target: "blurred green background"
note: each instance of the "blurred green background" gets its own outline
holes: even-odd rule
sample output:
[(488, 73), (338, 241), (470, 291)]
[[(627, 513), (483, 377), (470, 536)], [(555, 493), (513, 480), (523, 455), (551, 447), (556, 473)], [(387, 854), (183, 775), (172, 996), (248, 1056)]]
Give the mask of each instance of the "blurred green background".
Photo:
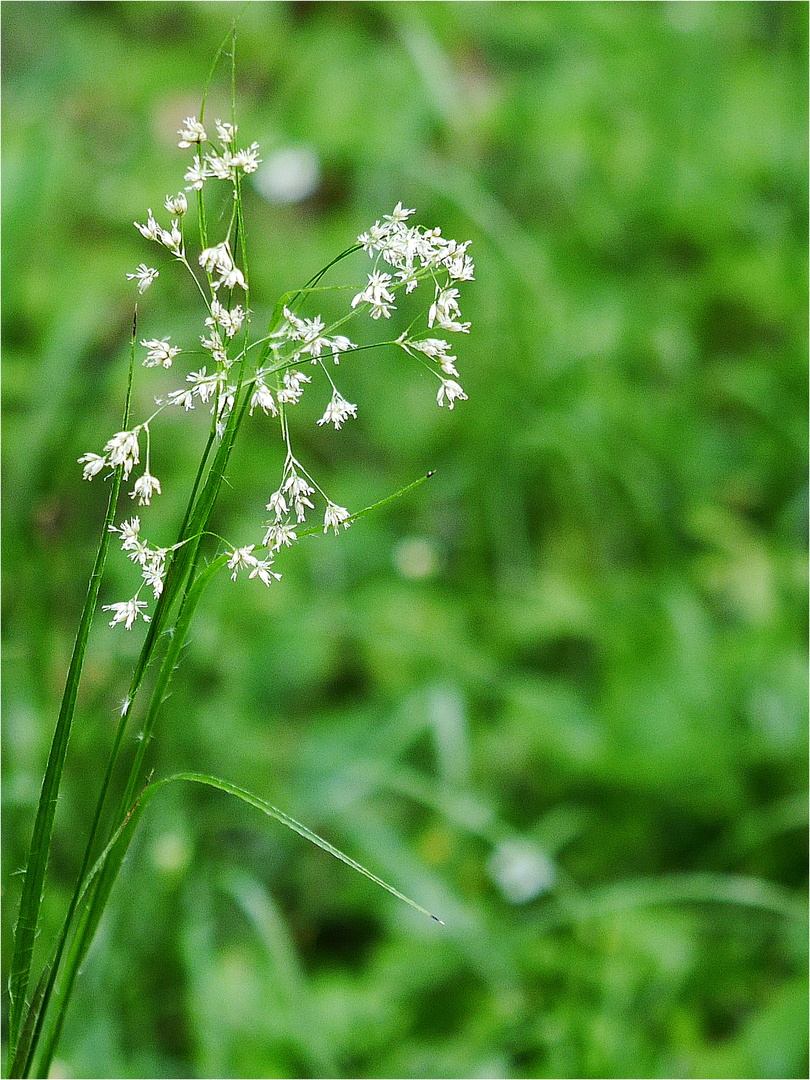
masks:
[[(295, 202), (246, 193), (254, 308), (260, 317), (401, 199), (423, 225), (472, 243), (478, 279), (461, 290), (472, 333), (454, 342), (468, 399), (452, 412), (436, 409), (434, 385), (398, 357), (375, 351), (341, 363), (341, 388), (360, 414), (340, 435), (298, 423), (298, 454), (337, 501), (355, 509), (436, 468), (433, 481), (334, 539), (309, 540), (279, 558), (281, 584), (216, 581), (201, 608), (153, 746), (157, 774), (189, 768), (217, 773), (286, 809), (438, 913), (448, 925), (440, 929), (299, 838), (219, 793), (176, 788), (147, 815), (86, 968), (59, 1055), (57, 1075), (76, 1077), (806, 1077), (806, 179), (806, 3), (262, 3), (246, 9), (238, 31), (238, 119), (245, 142), (259, 140), (265, 160), (291, 148), (311, 170), (311, 193)], [(134, 290), (123, 274), (155, 253), (131, 225), (180, 188), (189, 153), (176, 148), (179, 121), (195, 111), (212, 57), (239, 5), (228, 3), (2, 3), (3, 121), (5, 956), (35, 804), (105, 502), (102, 486), (83, 483), (76, 458), (119, 430)], [(42, 939), (50, 941), (68, 897), (140, 631), (111, 631), (99, 616), (91, 643), (58, 818)], [(237, 544), (255, 539), (282, 460), (275, 428), (255, 416), (238, 451), (214, 527)], [(150, 540), (169, 542), (203, 429), (172, 418), (154, 433), (153, 465), (165, 492), (147, 513)], [(193, 342), (201, 321), (199, 303), (170, 266), (141, 302), (140, 334)], [(103, 603), (132, 595), (132, 566), (111, 552)], [(146, 415), (163, 373), (139, 371), (134, 415)], [(206, 115), (228, 115), (228, 77), (220, 73)], [(374, 341), (373, 323), (349, 332)]]

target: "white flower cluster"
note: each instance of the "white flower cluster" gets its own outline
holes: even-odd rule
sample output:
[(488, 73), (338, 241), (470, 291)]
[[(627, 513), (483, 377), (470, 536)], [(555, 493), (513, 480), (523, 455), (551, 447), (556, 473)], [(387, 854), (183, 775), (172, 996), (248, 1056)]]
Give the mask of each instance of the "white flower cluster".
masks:
[(272, 556), (261, 560), (252, 555), (255, 545), (249, 545), (234, 550), (227, 566), (234, 571), (230, 578), (235, 581), (239, 568), (249, 569), (249, 578), (258, 577), (265, 585), (269, 585), (272, 579), (281, 580), (281, 574), (275, 572), (270, 569), (273, 562)]
[(171, 337), (168, 336), (162, 339), (143, 340), (139, 343), (148, 350), (147, 356), (143, 363), (145, 367), (160, 366), (167, 368), (171, 366), (173, 358), (181, 352), (180, 348), (167, 345)]
[(229, 245), (227, 241), (206, 249), (199, 255), (199, 262), (206, 272), (213, 277), (219, 275), (218, 280), (212, 282), (212, 287), (215, 292), (222, 287), (229, 290), (238, 285), (241, 289), (246, 290), (247, 288), (243, 274), (234, 264)]
[(325, 327), (321, 317), (317, 316), (313, 319), (299, 318), (285, 305), (283, 311), (285, 321), (276, 335), (294, 343), (301, 343), (290, 356), (290, 362), (297, 362), (303, 357), (310, 357), (312, 364), (316, 363), (324, 351), (330, 352), (335, 363), (339, 364), (339, 353), (358, 348), (345, 335), (335, 335), (330, 338), (321, 334)]
[[(473, 264), (467, 252), (468, 244), (444, 239), (439, 229), (426, 230), (406, 224), (415, 211), (398, 206), (358, 238), (358, 244), (376, 261), (365, 287), (354, 295), (348, 313), (329, 326), (320, 316), (302, 317), (293, 304), (283, 307), (280, 324), (263, 338), (248, 345), (249, 309), (232, 301), (235, 288), (249, 294), (245, 271), (237, 265), (231, 241), (236, 219), (235, 208), (223, 240), (202, 249), (193, 267), (186, 256), (182, 225), (189, 206), (185, 192), (164, 199), (171, 225), (164, 229), (149, 209), (145, 224), (134, 223), (142, 237), (161, 246), (190, 272), (206, 301), (205, 330), (195, 348), (172, 346), (170, 336), (145, 338), (139, 343), (146, 351), (143, 367), (170, 369), (178, 356), (202, 350), (209, 355), (213, 370), (204, 365), (186, 374), (184, 384), (155, 399), (157, 409), (145, 422), (110, 437), (101, 454), (88, 453), (79, 458), (85, 480), (120, 467), (125, 482), (140, 463), (140, 434), (146, 437), (146, 466), (129, 493), (143, 507), (162, 491), (160, 481), (150, 472), (150, 425), (163, 409), (178, 406), (187, 413), (200, 404), (210, 407), (216, 436), (221, 439), (237, 404), (251, 415), (257, 410), (279, 421), (286, 454), (280, 483), (265, 506), (269, 514), (262, 543), (231, 548), (228, 565), (234, 580), (243, 569), (267, 585), (281, 576), (271, 568), (278, 550), (295, 542), (318, 498), (324, 499), (323, 532), (350, 527), (352, 514), (329, 498), (293, 454), (288, 410), (299, 402), (313, 380), (300, 366), (313, 364), (329, 383), (331, 393), (318, 426), (333, 425), (336, 431), (357, 415), (357, 406), (346, 399), (335, 384), (325, 362), (332, 358), (331, 369), (359, 348), (341, 330), (344, 323), (366, 310), (373, 320), (390, 319), (397, 306), (397, 292), (412, 293), (424, 279), (433, 285), (433, 298), (425, 313), (425, 332), (467, 333), (471, 325), (460, 317), (458, 283), (473, 280)], [(180, 148), (198, 148), (184, 179), (199, 192), (209, 180), (230, 180), (238, 198), (240, 173), (253, 173), (260, 161), (256, 142), (245, 150), (235, 150), (236, 125), (215, 121), (219, 148), (204, 152), (208, 137), (202, 122), (189, 117), (180, 131)], [(110, 625), (121, 623), (129, 630), (139, 617), (149, 621), (139, 590), (150, 587), (156, 600), (161, 594), (171, 549), (150, 546), (140, 535), (140, 519), (135, 517), (112, 530), (120, 535), (122, 550), (141, 567), (142, 583), (132, 600), (103, 607), (114, 614)], [(412, 328), (393, 342), (439, 378), (438, 404), (450, 406), (467, 397), (459, 382), (455, 356), (445, 338), (421, 335)], [(143, 294), (159, 274), (143, 262), (128, 276)], [(256, 346), (262, 346), (260, 366), (245, 370)]]
[(88, 453), (79, 458), (79, 463), (84, 463), (84, 479), (90, 479), (107, 466), (115, 467), (122, 466), (124, 479), (127, 480), (133, 468), (140, 460), (139, 434), (141, 426), (129, 431), (117, 432), (104, 446), (105, 454), (99, 455), (92, 453)]
[[(214, 150), (204, 155), (195, 155), (191, 166), (183, 177), (190, 183), (186, 190), (201, 190), (206, 180), (211, 178), (235, 182), (238, 171), (248, 174), (256, 171), (262, 160), (258, 157), (259, 147), (255, 141), (249, 148), (232, 152), (231, 147), (234, 142), (237, 130), (236, 126), (217, 120), (216, 125), (218, 139), (222, 148), (221, 154)], [(182, 148), (206, 142), (208, 137), (202, 124), (193, 118), (187, 118), (180, 132), (181, 139), (178, 145)]]
[(151, 618), (142, 611), (148, 606), (147, 602), (139, 599), (140, 590), (145, 585), (152, 588), (155, 600), (162, 594), (166, 570), (166, 559), (170, 549), (152, 547), (140, 537), (140, 518), (134, 517), (119, 527), (111, 525), (109, 530), (120, 535), (122, 551), (127, 552), (129, 558), (141, 566), (142, 583), (136, 594), (131, 600), (103, 606), (102, 610), (115, 612), (110, 624), (111, 628), (122, 621), (129, 630), (139, 616), (147, 623)]
[[(316, 488), (309, 482), (303, 466), (288, 452), (283, 472), (281, 486), (271, 496), (266, 509), (272, 512), (273, 518), (265, 522), (266, 532), (262, 543), (275, 553), (283, 546), (290, 546), (297, 538), (292, 518), (293, 512), (298, 525), (305, 523), (307, 509), (315, 509), (310, 497), (316, 493)], [(337, 535), (340, 525), (349, 528), (351, 515), (347, 509), (339, 506), (327, 498), (324, 516), (324, 533), (331, 527)]]
[[(357, 238), (358, 242), (368, 254), (382, 260), (396, 269), (396, 276), (375, 269), (369, 274), (367, 287), (353, 298), (351, 308), (367, 303), (372, 319), (389, 318), (395, 307), (392, 289), (396, 287), (395, 276), (409, 294), (417, 287), (421, 278), (428, 277), (434, 282), (434, 298), (428, 313), (428, 329), (435, 327), (446, 332), (469, 332), (470, 322), (462, 322), (458, 303), (459, 291), (453, 283), (474, 280), (474, 264), (467, 252), (469, 242), (460, 243), (442, 237), (440, 229), (426, 230), (407, 225), (407, 220), (414, 212), (398, 203), (393, 212)], [(415, 351), (436, 361), (442, 373), (437, 398), (440, 407), (446, 402), (451, 410), (456, 400), (466, 400), (467, 396), (457, 380), (456, 357), (450, 354), (450, 347), (444, 339), (429, 338), (421, 340), (403, 334), (396, 342), (413, 357)]]

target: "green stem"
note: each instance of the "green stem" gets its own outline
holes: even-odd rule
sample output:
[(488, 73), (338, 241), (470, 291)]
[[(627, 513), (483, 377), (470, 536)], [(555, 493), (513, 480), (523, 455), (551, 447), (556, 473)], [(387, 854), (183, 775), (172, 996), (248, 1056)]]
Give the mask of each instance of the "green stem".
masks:
[[(34, 944), (37, 935), (44, 885), (49, 859), (55, 814), (91, 624), (97, 606), (99, 590), (111, 538), (110, 526), (114, 520), (122, 478), (122, 468), (118, 467), (115, 473), (96, 557), (84, 603), (67, 676), (65, 689), (46, 767), (26, 866), (12, 956), (10, 980), (10, 1057), (14, 1057), (22, 1023), (29, 983)], [(123, 429), (128, 427), (131, 399), (137, 325), (137, 307), (133, 322), (128, 383), (123, 418)]]
[[(138, 802), (136, 795), (145, 755), (157, 717), (178, 661), (194, 613), (204, 590), (214, 575), (227, 561), (229, 555), (223, 554), (216, 559), (200, 573), (185, 598), (177, 617), (151, 698), (137, 753), (130, 770), (129, 779), (119, 813), (114, 823), (106, 860), (89, 893), (89, 902), (82, 914), (73, 943), (65, 962), (56, 1016), (38, 1064), (38, 1074), (47, 1075), (59, 1040), (79, 969), (85, 958), (105, 909), (129, 843), (121, 843), (117, 854), (109, 847), (131, 819)], [(79, 899), (87, 892), (87, 882), (80, 882), (77, 891)], [(41, 1032), (45, 1011), (43, 1006), (37, 1036)]]

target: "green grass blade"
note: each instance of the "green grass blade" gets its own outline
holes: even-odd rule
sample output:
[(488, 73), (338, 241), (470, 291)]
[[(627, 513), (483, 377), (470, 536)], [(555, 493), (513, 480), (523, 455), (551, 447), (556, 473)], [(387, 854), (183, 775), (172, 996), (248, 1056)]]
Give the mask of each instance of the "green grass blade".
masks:
[[(136, 792), (151, 734), (179, 658), (196, 607), (206, 586), (228, 558), (227, 553), (216, 559), (200, 573), (184, 599), (169, 641), (152, 695), (137, 753), (130, 770), (128, 782), (118, 815), (118, 828), (89, 875), (79, 885), (80, 893), (74, 897), (63, 928), (58, 953), (57, 964), (67, 938), (69, 922), (78, 906), (83, 900), (92, 881), (96, 878), (87, 908), (82, 916), (65, 963), (57, 1015), (49, 1034), (47, 1044), (41, 1058), (39, 1071), (47, 1072), (58, 1042), (76, 977), (103, 915), (111, 892), (129, 843), (121, 838), (124, 828), (130, 838), (139, 817), (158, 785), (148, 785), (137, 799)], [(54, 968), (39, 1020), (39, 1029), (43, 1027), (47, 1009), (56, 974)], [(123, 717), (118, 729), (120, 734), (127, 718)]]
[(43, 1003), (47, 987), (49, 986), (54, 963), (50, 961), (45, 967), (42, 972), (19, 1035), (14, 1055), (9, 1068), (9, 1078), (15, 1078), (26, 1076), (38, 1033)]
[(304, 825), (264, 800), (241, 788), (221, 779), (205, 774), (189, 772), (175, 774), (158, 783), (164, 784), (183, 780), (211, 787), (238, 798), (279, 822), (358, 872), (422, 914), (443, 925), (443, 921), (337, 848)]
[[(214, 788), (239, 799), (277, 821), (361, 874), (415, 910), (442, 925), (442, 920), (291, 816), (250, 792), (219, 778), (202, 773), (184, 772), (148, 784), (97, 860), (82, 888), (81, 899), (91, 890), (92, 895), (83, 917), (66, 963), (58, 1010), (38, 1064), (37, 1074), (47, 1076), (66, 1016), (75, 980), (109, 901), (110, 895), (140, 819), (147, 806), (158, 792), (169, 784), (184, 781)], [(29, 1075), (26, 1069), (18, 1074), (23, 1077)]]
[(119, 813), (119, 821), (127, 814), (134, 800), (146, 753), (160, 708), (166, 696), (170, 682), (179, 660), (192, 618), (204, 590), (217, 571), (225, 565), (229, 555), (223, 554), (217, 558), (200, 573), (185, 598), (172, 633), (151, 698), (137, 752), (131, 769), (128, 783)]
[[(80, 906), (89, 893), (91, 899), (82, 914), (72, 945), (65, 963), (58, 1005), (37, 1064), (36, 1075), (48, 1076), (67, 1014), (76, 978), (108, 904), (109, 898), (142, 814), (161, 784), (152, 784), (145, 789), (117, 829), (80, 887), (76, 907)], [(47, 1000), (44, 1000), (36, 1022), (35, 1039), (24, 1068), (17, 1075), (23, 1078), (29, 1077), (38, 1041), (46, 1022)]]
[[(92, 620), (96, 609), (99, 591), (111, 537), (109, 526), (113, 523), (122, 479), (122, 469), (118, 467), (114, 476), (101, 536), (82, 611), (67, 676), (65, 688), (45, 771), (24, 876), (23, 886), (15, 933), (9, 980), (10, 1009), (9, 1024), (10, 1028), (9, 1043), (10, 1057), (14, 1057), (24, 1014), (34, 948), (50, 851), (57, 802), (76, 704), (77, 696)], [(133, 326), (128, 384), (124, 414), (124, 427), (128, 422), (133, 374), (137, 319), (137, 307)]]
[[(50, 973), (38, 1003), (39, 1015), (32, 1018), (35, 1025), (33, 1043), (29, 1052), (28, 1066), (44, 1023), (75, 913), (83, 899), (93, 875), (87, 876), (100, 825), (101, 819), (129, 717), (130, 707), (155, 648), (154, 639), (147, 637), (139, 658), (138, 670), (131, 686), (127, 706), (119, 722), (98, 800), (77, 883), (66, 914), (52, 960)], [(76, 933), (77, 955), (81, 958), (88, 947), (105, 907), (94, 897), (91, 906), (96, 915), (95, 923), (85, 915)], [(130, 773), (130, 779), (126, 799), (119, 814), (119, 821), (125, 821), (137, 782), (142, 759), (142, 752)], [(69, 999), (75, 973), (72, 962), (68, 961), (62, 992), (65, 1002)], [(171, 653), (169, 663), (172, 670), (185, 634), (179, 640), (173, 636), (178, 646)], [(51, 1055), (55, 1047), (55, 1039), (51, 1038)], [(185, 624), (186, 630), (190, 619), (190, 612)], [(167, 682), (165, 678), (161, 686), (165, 689)], [(28, 1075), (24, 1070), (18, 1075)], [(159, 621), (155, 617), (152, 626)], [(223, 556), (220, 565), (226, 560)]]
[[(195, 611), (204, 590), (217, 571), (227, 562), (228, 554), (216, 558), (196, 578), (183, 599), (152, 694), (141, 737), (117, 818), (121, 829), (132, 814), (133, 803), (139, 807), (138, 816), (156, 788), (152, 784), (136, 804), (135, 796), (143, 771), (145, 757), (158, 714), (177, 664)], [(40, 1071), (49, 1067), (63, 1024), (76, 976), (102, 917), (120, 867), (120, 861), (109, 859), (109, 845), (104, 854), (105, 863), (100, 879), (94, 886), (92, 897), (77, 929), (74, 943), (66, 960), (58, 1014), (40, 1063)], [(361, 873), (414, 908), (438, 922), (440, 920), (302, 825), (259, 799), (253, 804)], [(224, 439), (218, 450), (219, 467), (215, 461), (200, 497), (203, 507), (192, 512), (189, 528), (196, 528), (200, 520), (209, 513), (227, 461), (227, 450)], [(64, 925), (55, 964), (42, 1005), (37, 1031), (42, 1027), (72, 917), (77, 907), (77, 898), (75, 894)], [(354, 520), (413, 490), (430, 477), (431, 473), (416, 480), (399, 491), (356, 513), (350, 520)], [(155, 646), (155, 640), (149, 633), (141, 654), (140, 673), (130, 693), (130, 701), (137, 690)], [(179, 591), (180, 583), (187, 580), (191, 565), (180, 565), (175, 571), (174, 596)], [(157, 625), (165, 625), (165, 609), (159, 604), (149, 631)], [(227, 790), (248, 800), (256, 798), (238, 789), (222, 786), (220, 790)], [(196, 551), (197, 544), (191, 543), (177, 553)], [(91, 878), (87, 878), (81, 886), (83, 898)], [(128, 844), (120, 846), (120, 860), (125, 855)], [(226, 783), (209, 777), (214, 787)], [(119, 736), (127, 720), (125, 715), (119, 725)], [(169, 593), (168, 584), (161, 599)], [(117, 736), (115, 747), (121, 745)], [(98, 872), (98, 862), (92, 876)]]

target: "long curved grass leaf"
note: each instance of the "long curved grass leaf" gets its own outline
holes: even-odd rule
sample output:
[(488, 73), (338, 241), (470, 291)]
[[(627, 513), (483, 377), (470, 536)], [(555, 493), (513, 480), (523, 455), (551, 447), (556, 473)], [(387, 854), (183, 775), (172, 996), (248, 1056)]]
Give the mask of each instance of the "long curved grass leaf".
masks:
[[(38, 1064), (38, 1074), (47, 1076), (64, 1023), (74, 983), (108, 903), (115, 882), (140, 819), (149, 803), (159, 791), (170, 784), (183, 781), (210, 787), (235, 797), (277, 821), (367, 878), (421, 914), (442, 925), (443, 921), (435, 915), (288, 814), (250, 792), (219, 778), (206, 774), (191, 772), (181, 772), (147, 785), (95, 864), (82, 888), (82, 898), (94, 884), (91, 902), (83, 915), (75, 940), (65, 965), (65, 975), (57, 1013)], [(29, 1075), (30, 1059), (27, 1068), (14, 1075), (25, 1077)]]
[(236, 797), (277, 821), (341, 861), (422, 914), (444, 926), (442, 920), (369, 870), (313, 831), (287, 814), (266, 801), (239, 787), (218, 778), (205, 774), (184, 771), (156, 783), (164, 784), (183, 780), (211, 787)]

